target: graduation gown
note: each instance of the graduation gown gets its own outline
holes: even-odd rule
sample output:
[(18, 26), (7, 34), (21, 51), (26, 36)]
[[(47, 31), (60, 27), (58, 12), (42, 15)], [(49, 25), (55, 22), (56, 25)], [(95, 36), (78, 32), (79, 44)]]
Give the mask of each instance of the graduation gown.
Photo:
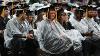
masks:
[(42, 20), (38, 26), (37, 29), (38, 34), (37, 35), (38, 41), (40, 46), (40, 50), (41, 49), (45, 52), (51, 54), (60, 54), (65, 52), (69, 50), (72, 46), (72, 40), (71, 42), (70, 38), (68, 38), (67, 34), (64, 33), (65, 31), (63, 27), (56, 21), (55, 20), (53, 21), (52, 22), (47, 19), (48, 20)]
[(77, 21), (74, 17), (73, 20), (70, 21), (73, 27), (81, 33), (86, 33), (88, 31), (88, 27), (79, 21)]
[(6, 27), (6, 29), (5, 34), (6, 32), (6, 37), (4, 37), (5, 39), (5, 44), (7, 48), (11, 48), (12, 44), (11, 46), (11, 40), (15, 38), (12, 36), (16, 34), (20, 34), (24, 35), (28, 34), (31, 29), (32, 31), (32, 28), (26, 20), (22, 23), (21, 23), (16, 19), (18, 18), (12, 18), (14, 19), (10, 19), (7, 24)]
[(89, 32), (93, 31), (93, 35), (92, 36), (91, 41), (95, 46), (100, 48), (99, 46), (100, 44), (99, 40), (100, 42), (100, 26), (92, 19), (88, 19), (84, 18), (84, 20), (83, 18), (81, 22), (85, 24), (84, 25), (88, 26), (88, 32)]
[[(9, 19), (8, 18), (4, 18), (0, 16), (0, 30), (2, 30), (3, 32), (6, 27), (6, 25)], [(3, 46), (4, 42), (4, 38), (3, 33), (4, 32), (0, 33), (0, 44), (2, 44)]]
[(88, 29), (89, 32), (94, 31), (94, 34), (100, 31), (100, 26), (92, 19), (94, 18), (91, 19), (87, 19), (85, 18), (81, 20), (81, 24), (82, 23), (89, 28)]

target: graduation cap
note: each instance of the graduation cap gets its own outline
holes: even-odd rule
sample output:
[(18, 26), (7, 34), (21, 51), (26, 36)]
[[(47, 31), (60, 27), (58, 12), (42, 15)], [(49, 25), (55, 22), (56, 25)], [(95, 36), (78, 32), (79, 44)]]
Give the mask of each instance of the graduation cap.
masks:
[(4, 10), (8, 10), (7, 6), (5, 5), (1, 5), (0, 8), (0, 13), (4, 8)]
[(88, 5), (88, 12), (90, 10), (94, 10), (92, 11), (97, 10), (96, 8), (98, 7), (95, 5)]
[(16, 16), (18, 16), (18, 15), (23, 13), (24, 11), (24, 9), (16, 9)]
[(43, 12), (45, 12), (49, 9), (43, 8), (40, 9), (35, 11), (35, 14), (38, 15)]
[(10, 6), (12, 6), (12, 4), (16, 5), (17, 4), (20, 2), (14, 1), (13, 2), (9, 2), (5, 5)]
[(62, 6), (62, 3), (54, 3), (51, 5), (56, 6)]
[(76, 8), (76, 5), (71, 3), (68, 3), (68, 6), (72, 8)]
[(29, 5), (25, 3), (26, 4), (20, 4), (22, 9), (28, 9), (30, 6)]
[(29, 16), (33, 16), (33, 11), (27, 10), (26, 14)]
[(16, 8), (12, 8), (10, 11), (10, 15), (11, 15), (15, 14), (16, 10), (17, 9), (21, 9), (18, 7), (14, 7)]
[(83, 15), (84, 10), (83, 9), (79, 7), (79, 8), (76, 9), (75, 13), (78, 14)]
[(100, 7), (95, 8), (98, 10), (100, 10)]
[(5, 1), (0, 1), (0, 6), (3, 2)]
[(74, 4), (70, 3), (68, 3), (67, 6), (67, 10), (70, 11), (72, 7), (73, 8), (77, 8), (76, 7)]
[(97, 7), (97, 10), (99, 14), (100, 12), (100, 7)]
[(95, 5), (82, 5), (84, 6), (79, 6), (83, 9), (85, 10), (83, 11), (89, 11), (98, 10), (96, 8), (98, 7)]

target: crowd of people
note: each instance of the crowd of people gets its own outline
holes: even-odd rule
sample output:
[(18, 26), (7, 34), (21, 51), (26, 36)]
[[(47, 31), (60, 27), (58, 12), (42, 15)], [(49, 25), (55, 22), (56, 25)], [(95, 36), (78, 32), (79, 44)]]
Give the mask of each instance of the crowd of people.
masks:
[[(43, 4), (37, 3), (31, 4), (31, 5), (24, 2), (12, 1), (14, 2), (9, 2), (5, 4), (7, 5), (0, 5), (0, 52), (1, 56), (100, 56), (100, 46), (99, 48), (100, 42), (100, 5), (93, 4), (85, 5), (79, 5), (68, 3), (61, 3)], [(0, 1), (1, 3), (4, 1)]]

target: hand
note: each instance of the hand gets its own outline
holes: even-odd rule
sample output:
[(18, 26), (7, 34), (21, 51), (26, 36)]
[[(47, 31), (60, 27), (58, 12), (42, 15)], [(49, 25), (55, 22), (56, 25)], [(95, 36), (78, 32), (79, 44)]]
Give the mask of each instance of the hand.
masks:
[(33, 39), (33, 34), (27, 34), (27, 39)]
[(87, 36), (92, 36), (94, 34), (90, 33), (87, 33)]

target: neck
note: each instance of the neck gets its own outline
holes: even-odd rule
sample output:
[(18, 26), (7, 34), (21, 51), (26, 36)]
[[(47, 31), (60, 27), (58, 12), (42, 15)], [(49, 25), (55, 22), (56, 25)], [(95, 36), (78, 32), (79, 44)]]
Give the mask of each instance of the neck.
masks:
[(49, 19), (49, 21), (52, 21), (56, 19), (54, 19)]

